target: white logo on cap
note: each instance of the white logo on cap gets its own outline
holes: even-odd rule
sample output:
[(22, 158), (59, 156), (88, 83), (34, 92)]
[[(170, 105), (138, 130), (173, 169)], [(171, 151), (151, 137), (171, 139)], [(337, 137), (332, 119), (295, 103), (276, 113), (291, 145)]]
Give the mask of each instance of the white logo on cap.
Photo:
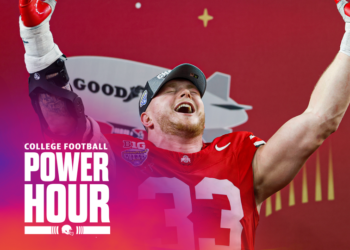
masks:
[(161, 73), (156, 77), (159, 79), (165, 78), (171, 71), (172, 70), (167, 70), (169, 71), (166, 71), (162, 73)]
[(140, 108), (146, 104), (147, 102), (147, 90), (145, 90), (142, 95), (140, 99)]

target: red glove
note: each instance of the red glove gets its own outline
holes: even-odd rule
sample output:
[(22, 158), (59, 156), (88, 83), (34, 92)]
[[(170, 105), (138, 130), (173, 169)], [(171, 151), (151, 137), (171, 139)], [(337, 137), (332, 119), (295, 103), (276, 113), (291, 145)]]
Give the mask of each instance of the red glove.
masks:
[[(19, 0), (19, 8), (23, 24), (27, 27), (34, 27), (42, 23), (53, 11), (50, 5), (47, 3), (40, 0)], [(52, 0), (52, 2), (56, 2), (56, 0)]]
[(335, 0), (335, 2), (337, 5), (338, 10), (342, 16), (345, 22), (348, 23), (350, 22), (350, 6), (347, 1), (343, 0)]

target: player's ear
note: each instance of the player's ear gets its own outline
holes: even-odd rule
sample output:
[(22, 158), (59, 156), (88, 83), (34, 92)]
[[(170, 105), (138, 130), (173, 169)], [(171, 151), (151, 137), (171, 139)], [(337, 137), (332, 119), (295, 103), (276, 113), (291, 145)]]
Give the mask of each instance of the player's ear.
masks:
[(153, 127), (154, 126), (153, 121), (147, 112), (143, 112), (141, 115), (141, 121), (144, 126), (149, 129), (152, 129)]

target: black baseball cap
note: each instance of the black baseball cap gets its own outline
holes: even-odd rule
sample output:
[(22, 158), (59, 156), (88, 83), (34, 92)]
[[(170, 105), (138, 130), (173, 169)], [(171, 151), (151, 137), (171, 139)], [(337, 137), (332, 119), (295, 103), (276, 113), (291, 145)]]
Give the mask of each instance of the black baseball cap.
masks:
[(207, 86), (206, 78), (202, 71), (197, 67), (193, 65), (185, 63), (187, 64), (182, 64), (176, 67), (172, 70), (165, 71), (159, 74), (155, 77), (148, 81), (145, 86), (144, 90), (139, 101), (139, 111), (140, 117), (143, 112), (145, 112), (151, 101), (165, 84), (170, 81), (174, 79), (183, 79), (187, 80), (191, 82), (196, 86), (200, 93), (202, 98), (204, 94)]

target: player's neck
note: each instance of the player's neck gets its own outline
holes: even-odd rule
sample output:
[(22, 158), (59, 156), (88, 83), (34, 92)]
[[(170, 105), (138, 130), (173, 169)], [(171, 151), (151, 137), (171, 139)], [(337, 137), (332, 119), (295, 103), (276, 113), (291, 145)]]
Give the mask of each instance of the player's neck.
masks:
[(160, 133), (149, 133), (148, 138), (149, 141), (159, 148), (165, 149), (171, 151), (179, 152), (184, 153), (186, 154), (199, 152), (203, 146), (202, 135), (192, 138), (188, 138), (180, 137), (179, 135), (175, 135)]

